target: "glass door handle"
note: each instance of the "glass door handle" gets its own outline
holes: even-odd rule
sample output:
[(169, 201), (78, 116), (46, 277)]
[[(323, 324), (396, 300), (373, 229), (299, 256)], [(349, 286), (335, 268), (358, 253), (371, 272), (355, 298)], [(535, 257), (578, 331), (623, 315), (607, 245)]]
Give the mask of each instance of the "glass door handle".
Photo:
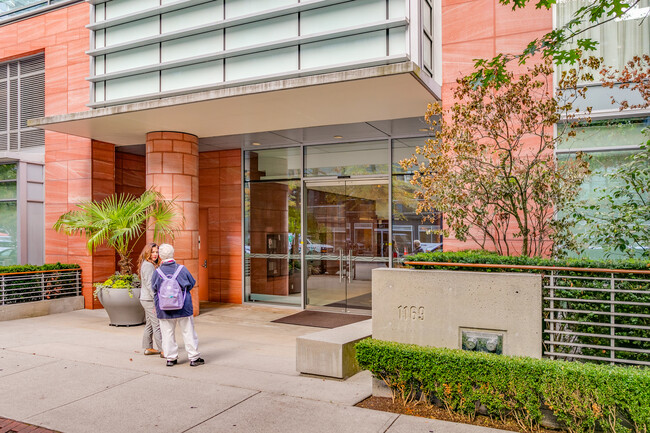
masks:
[(343, 253), (341, 249), (339, 252), (339, 282), (342, 282), (343, 280)]
[(352, 266), (352, 259), (351, 261), (352, 255), (352, 250), (349, 250), (349, 254), (347, 260), (347, 279), (349, 284), (351, 282)]

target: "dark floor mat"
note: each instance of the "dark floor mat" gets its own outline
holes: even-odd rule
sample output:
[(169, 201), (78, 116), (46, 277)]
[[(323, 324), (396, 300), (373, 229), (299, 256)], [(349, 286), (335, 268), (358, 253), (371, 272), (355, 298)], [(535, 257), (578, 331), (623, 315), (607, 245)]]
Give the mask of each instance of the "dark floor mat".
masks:
[(340, 313), (336, 313), (306, 310), (301, 312), (272, 321), (271, 322), (306, 326), (325, 328), (334, 328), (370, 319), (371, 316)]

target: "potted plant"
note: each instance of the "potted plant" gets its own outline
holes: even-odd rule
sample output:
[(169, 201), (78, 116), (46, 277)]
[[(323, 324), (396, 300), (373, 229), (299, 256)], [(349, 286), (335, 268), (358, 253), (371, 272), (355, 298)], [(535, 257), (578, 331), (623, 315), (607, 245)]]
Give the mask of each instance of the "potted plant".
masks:
[(78, 204), (79, 210), (70, 211), (60, 216), (52, 228), (69, 235), (80, 234), (86, 237), (88, 250), (92, 253), (100, 246), (105, 245), (115, 250), (119, 257), (119, 271), (105, 281), (94, 284), (95, 288), (94, 295), (106, 309), (111, 325), (118, 326), (130, 326), (144, 323), (144, 312), (139, 302), (140, 282), (137, 274), (132, 274), (132, 265), (130, 256), (136, 243), (149, 229), (153, 229), (154, 240), (160, 240), (165, 237), (172, 238), (180, 223), (172, 200), (167, 200), (157, 191), (149, 190), (138, 197), (128, 194), (112, 195), (99, 202), (94, 201)]

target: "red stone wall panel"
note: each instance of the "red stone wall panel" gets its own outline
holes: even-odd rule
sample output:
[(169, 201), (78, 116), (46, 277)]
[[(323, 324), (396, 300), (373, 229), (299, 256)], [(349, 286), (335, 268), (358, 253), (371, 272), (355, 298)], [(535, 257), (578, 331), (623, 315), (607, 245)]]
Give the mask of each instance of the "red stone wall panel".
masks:
[(199, 208), (208, 209), (208, 292), (209, 300), (215, 302), (242, 303), (242, 262), (241, 249), (242, 243), (241, 222), (241, 157), (240, 150), (227, 150), (225, 151), (204, 152), (199, 154)]
[[(496, 0), (442, 0), (442, 51), (443, 73), (442, 98), (444, 108), (453, 105), (453, 88), (457, 79), (474, 71), (474, 59), (480, 58), (489, 59), (500, 53), (517, 53), (522, 51), (530, 41), (552, 30), (552, 12), (548, 10), (535, 9), (534, 5), (515, 11), (510, 7), (502, 5)], [(453, 238), (445, 238), (444, 243), (445, 251), (454, 251), (478, 247), (472, 242), (461, 242)], [(512, 65), (515, 74), (524, 72), (535, 62), (531, 61), (527, 65), (520, 67)], [(517, 252), (522, 244), (519, 240), (511, 238), (510, 243)]]

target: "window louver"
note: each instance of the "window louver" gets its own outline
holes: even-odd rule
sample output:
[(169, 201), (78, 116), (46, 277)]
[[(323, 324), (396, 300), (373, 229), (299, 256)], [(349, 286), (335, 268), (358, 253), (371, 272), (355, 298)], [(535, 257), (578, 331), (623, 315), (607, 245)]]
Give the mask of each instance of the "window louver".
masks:
[(0, 64), (0, 151), (10, 150), (15, 151), (44, 145), (44, 131), (37, 128), (27, 128), (27, 120), (45, 116), (44, 103), (44, 55), (38, 55), (16, 61)]

